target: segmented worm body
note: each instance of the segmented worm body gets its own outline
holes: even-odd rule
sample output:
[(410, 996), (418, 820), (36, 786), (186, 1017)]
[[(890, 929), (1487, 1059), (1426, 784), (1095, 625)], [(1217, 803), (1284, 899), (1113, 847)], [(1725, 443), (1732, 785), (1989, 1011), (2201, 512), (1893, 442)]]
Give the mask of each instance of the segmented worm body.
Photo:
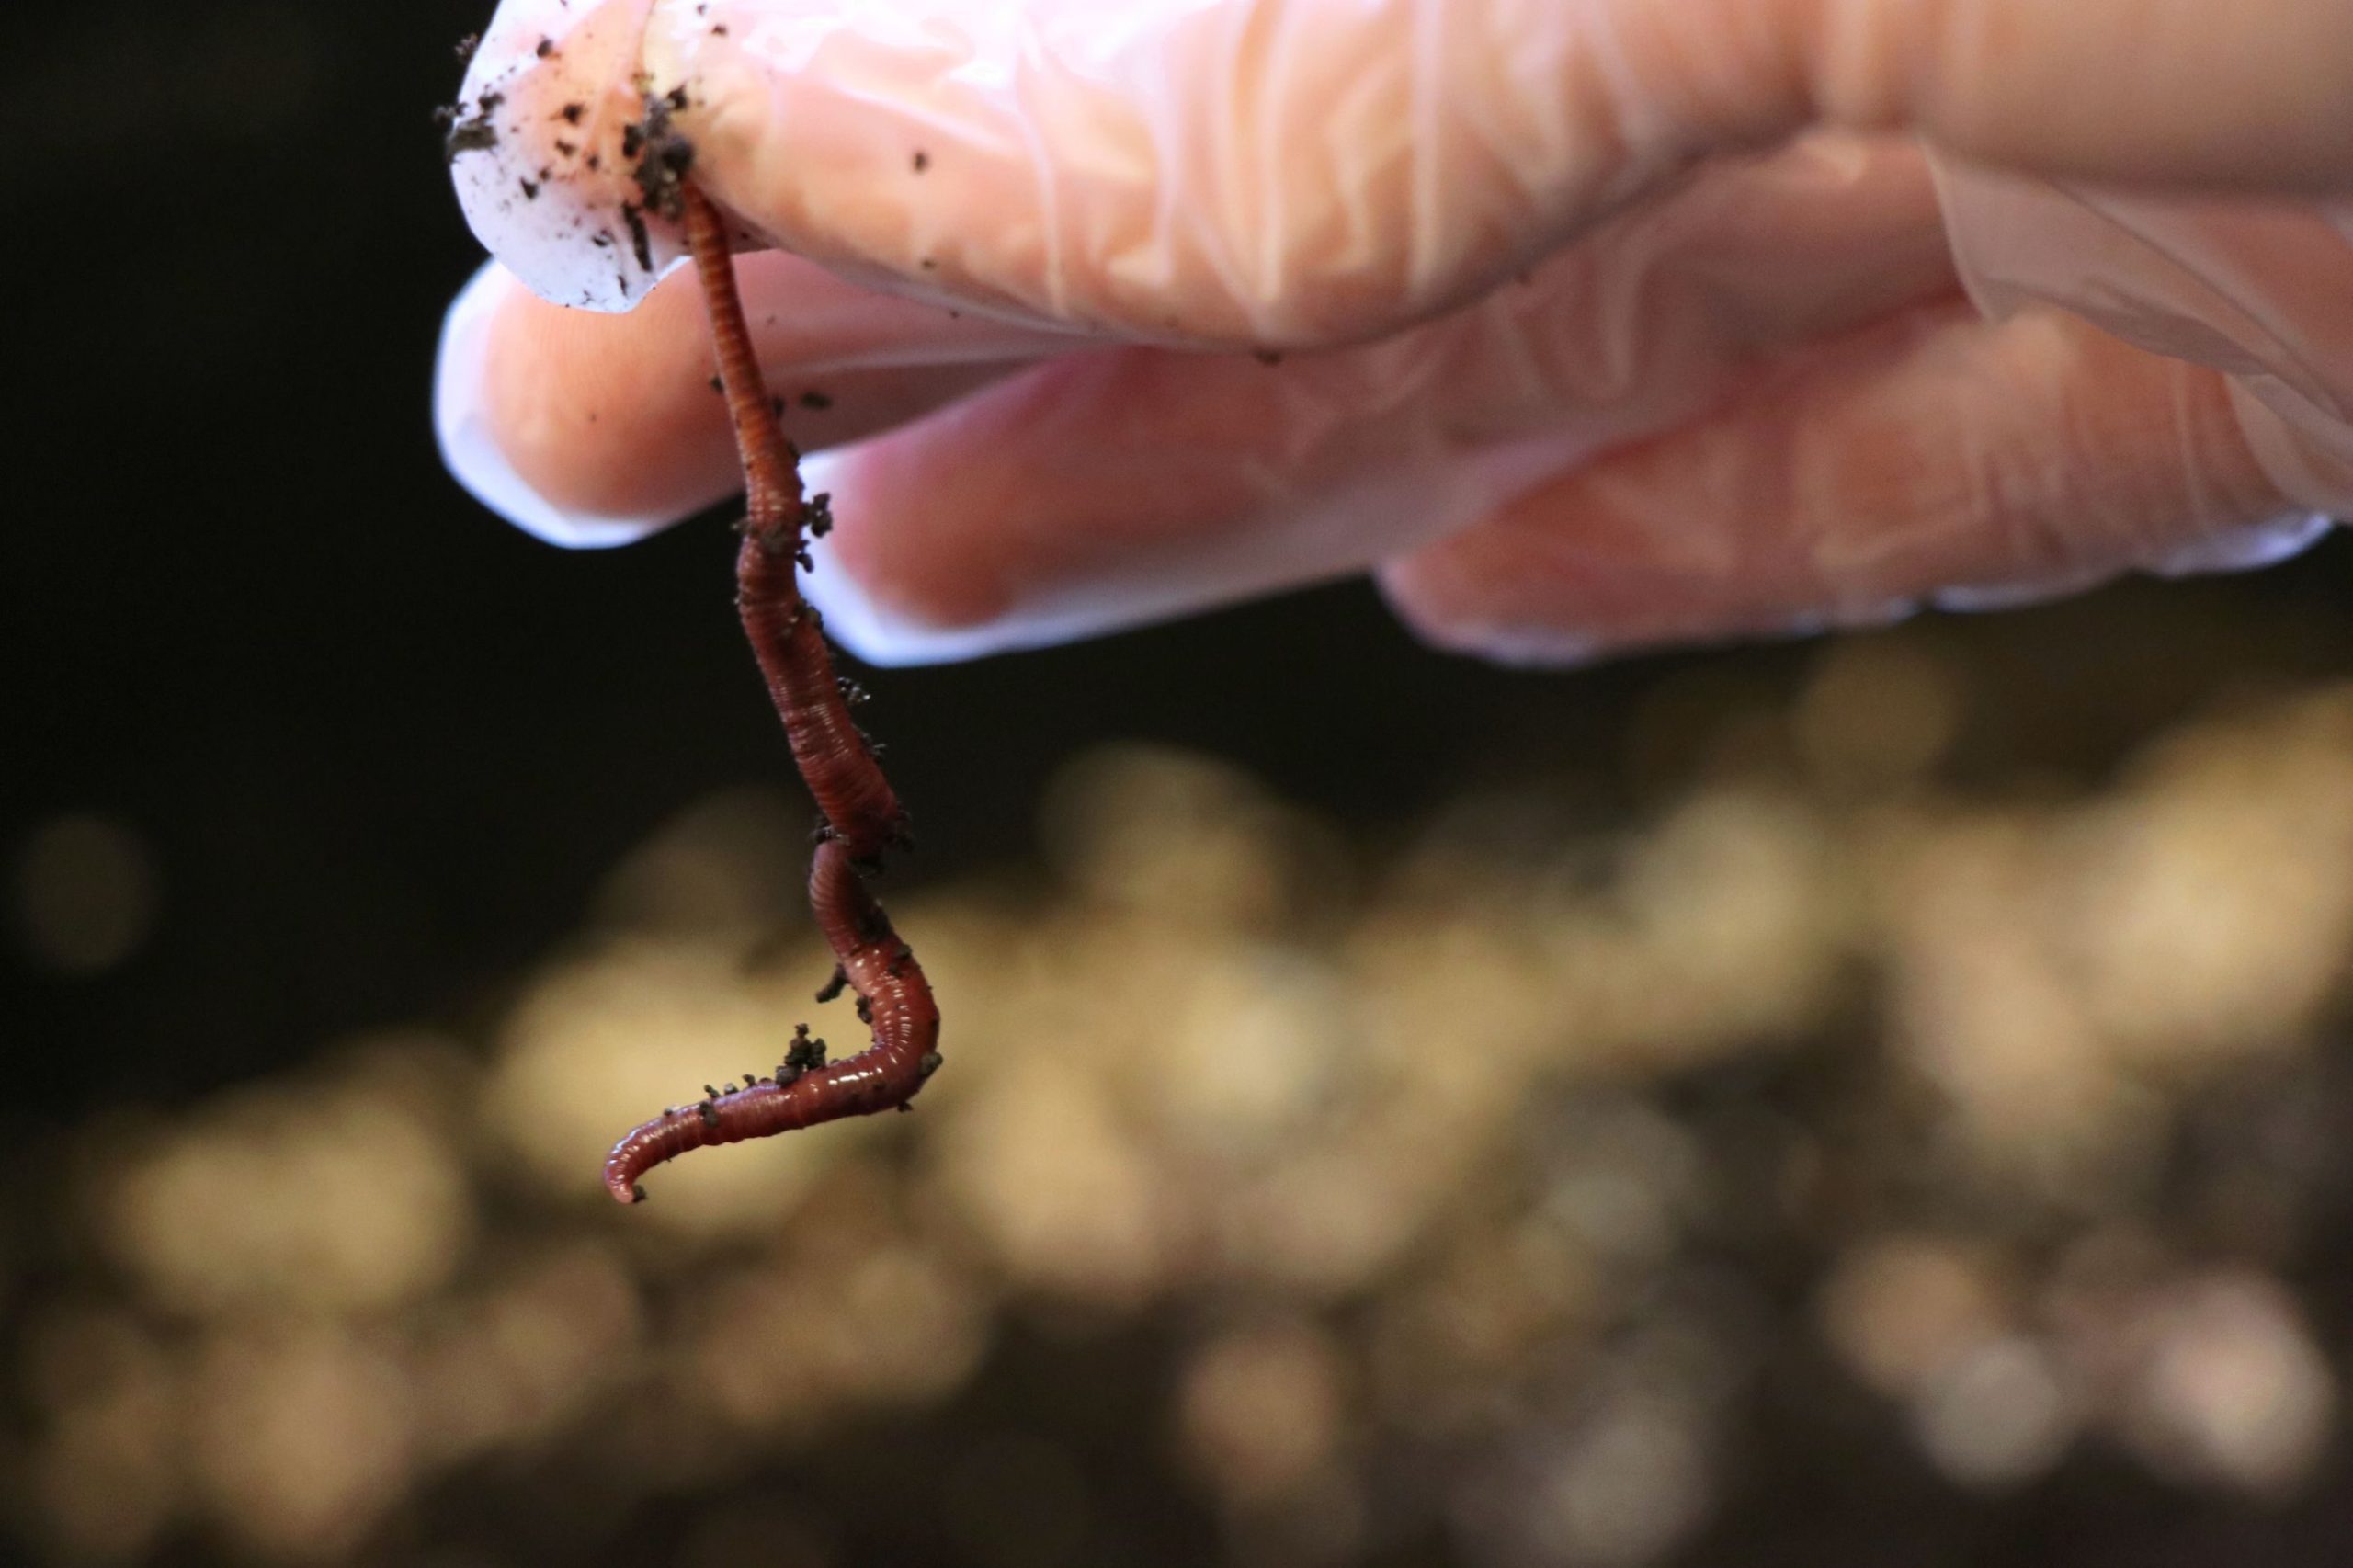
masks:
[(874, 1038), (870, 1047), (841, 1063), (826, 1063), (824, 1045), (802, 1026), (774, 1075), (751, 1077), (743, 1087), (707, 1087), (703, 1100), (666, 1110), (617, 1142), (605, 1165), (605, 1185), (624, 1204), (643, 1200), (638, 1180), (648, 1169), (689, 1150), (770, 1135), (836, 1119), (904, 1107), (938, 1067), (938, 1013), (922, 971), (860, 878), (860, 869), (908, 840), (906, 816), (851, 715), (844, 685), (835, 675), (817, 612), (801, 597), (796, 573), (807, 563), (802, 530), (823, 533), (826, 522), (822, 498), (805, 500), (793, 450), (785, 441), (751, 347), (722, 219), (706, 197), (681, 179), (672, 186), (703, 288), (726, 399), (745, 471), (748, 516), (737, 563), (739, 611), (802, 777), (824, 818), (809, 882), (813, 911), (837, 962), (835, 977), (818, 996), (829, 1001), (846, 983), (855, 990)]
[(818, 615), (801, 600), (795, 583), (796, 559), (748, 529), (738, 560), (739, 611), (784, 724), (798, 766), (832, 833), (860, 864), (878, 861), (884, 848), (905, 844), (906, 816), (848, 710), (847, 701), (827, 654)]
[(938, 1067), (938, 1013), (922, 970), (861, 881), (845, 844), (832, 840), (818, 846), (809, 890), (819, 925), (871, 1021), (873, 1045), (841, 1063), (825, 1064), (823, 1040), (811, 1040), (804, 1027), (772, 1077), (757, 1077), (743, 1088), (716, 1093), (693, 1105), (672, 1108), (630, 1133), (614, 1148), (606, 1166), (607, 1185), (624, 1203), (639, 1199), (635, 1179), (650, 1167), (695, 1148), (764, 1137), (835, 1119), (885, 1111), (904, 1104)]

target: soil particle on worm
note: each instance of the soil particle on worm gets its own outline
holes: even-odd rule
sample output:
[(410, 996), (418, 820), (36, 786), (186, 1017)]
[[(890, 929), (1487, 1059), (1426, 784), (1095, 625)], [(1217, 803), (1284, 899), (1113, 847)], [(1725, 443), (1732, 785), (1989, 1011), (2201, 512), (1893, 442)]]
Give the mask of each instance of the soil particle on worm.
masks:
[(692, 142), (675, 128), (674, 117), (688, 106), (687, 91), (681, 86), (664, 96), (647, 95), (644, 118), (623, 131), (622, 153), (633, 163), (633, 176), (642, 194), (643, 209), (675, 222), (683, 216), (683, 187), (694, 164), (695, 151)]

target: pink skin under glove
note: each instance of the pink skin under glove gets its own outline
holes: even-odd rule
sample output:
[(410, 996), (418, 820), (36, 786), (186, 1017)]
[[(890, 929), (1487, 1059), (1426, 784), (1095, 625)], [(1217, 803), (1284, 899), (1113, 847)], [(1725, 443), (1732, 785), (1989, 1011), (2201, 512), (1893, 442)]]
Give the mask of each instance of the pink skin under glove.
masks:
[(1602, 0), (1581, 6), (1391, 0), (509, 0), (475, 61), (460, 108), (475, 131), (452, 166), (473, 226), (497, 257), (452, 308), (437, 396), (450, 466), (494, 510), (567, 544), (621, 543), (719, 500), (737, 483), (690, 278), (667, 276), (677, 237), (640, 208), (620, 141), (647, 92), (676, 95), (697, 178), (741, 227), (747, 303), (767, 369), (838, 521), (811, 587), (837, 636), (881, 663), (950, 658), (1054, 641), (1367, 570), (1433, 642), (1495, 657), (1557, 662), (1632, 646), (1890, 619), (1925, 602), (1984, 606), (2075, 588), (2122, 571), (2241, 568), (2296, 551), (2353, 506), (2353, 15), (2341, 0), (2266, 0), (2232, 9), (2183, 1)]

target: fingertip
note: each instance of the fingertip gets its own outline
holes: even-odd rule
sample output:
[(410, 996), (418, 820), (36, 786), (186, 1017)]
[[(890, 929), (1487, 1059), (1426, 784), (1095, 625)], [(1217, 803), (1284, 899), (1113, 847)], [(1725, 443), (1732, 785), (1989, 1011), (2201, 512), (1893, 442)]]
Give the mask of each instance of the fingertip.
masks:
[(819, 453), (802, 458), (800, 472), (808, 494), (828, 494), (835, 526), (824, 538), (807, 541), (812, 564), (802, 576), (802, 596), (820, 612), (827, 636), (863, 663), (879, 667), (905, 667), (961, 662), (1020, 645), (1017, 632), (1001, 621), (983, 620), (959, 626), (929, 621), (884, 601), (860, 576), (874, 573), (870, 552), (843, 548), (844, 541), (867, 531), (858, 521), (860, 503), (852, 467), (842, 453)]
[[(904, 468), (930, 475), (922, 453), (888, 438), (802, 459), (801, 472), (808, 492), (828, 494), (835, 526), (824, 540), (811, 541), (813, 567), (803, 581), (803, 595), (824, 618), (826, 633), (860, 661), (884, 668), (940, 665), (1074, 642), (1197, 612), (1235, 597), (1224, 574), (1164, 570), (1141, 577), (1120, 573), (1010, 588), (1036, 562), (1028, 557), (1035, 542), (988, 517), (985, 504), (942, 529), (937, 517), (939, 486), (907, 488)], [(950, 500), (955, 506), (972, 503), (968, 494)]]
[(438, 444), (448, 471), (478, 501), (514, 526), (547, 542), (570, 549), (602, 549), (633, 542), (662, 528), (669, 518), (645, 516), (599, 516), (559, 507), (524, 479), (499, 441), (486, 399), (488, 362), (494, 324), (501, 301), (522, 285), (499, 264), (492, 261), (481, 267), (460, 292), (445, 317), (436, 366), (434, 422)]
[(480, 241), (544, 298), (602, 312), (629, 310), (685, 256), (677, 223), (651, 209), (637, 178), (631, 130), (646, 118), (642, 52), (652, 0), (506, 0), (479, 46), (461, 86), (449, 148), (450, 177), (470, 226)]
[(1441, 543), (1384, 566), (1375, 572), (1375, 582), (1390, 609), (1415, 638), (1438, 651), (1513, 667), (1534, 669), (1571, 669), (1603, 662), (1615, 651), (1606, 639), (1564, 621), (1518, 621), (1493, 613), (1495, 599), (1456, 569), (1454, 555)]
[(2316, 544), (2338, 525), (2327, 515), (2297, 511), (2249, 528), (2224, 531), (2189, 543), (2154, 560), (2144, 568), (2154, 575), (2172, 577), (2260, 570), (2297, 556)]
[(1944, 585), (1928, 591), (1928, 602), (1937, 609), (1947, 613), (1976, 615), (1997, 614), (2033, 608), (2069, 598), (2096, 587), (2114, 574), (2107, 571), (2019, 577), (1995, 575), (1981, 581)]
[(823, 542), (811, 545), (812, 566), (801, 582), (803, 597), (820, 613), (826, 636), (863, 664), (881, 668), (909, 667), (961, 662), (1001, 651), (1004, 645), (989, 634), (989, 628), (946, 629), (924, 626), (884, 609), (864, 588), (840, 568), (837, 559)]
[[(2337, 526), (2334, 518), (2323, 514), (2295, 511), (2258, 523), (2196, 536), (2151, 554), (2133, 568), (2160, 578), (2174, 578), (2252, 572), (2279, 564), (2311, 549)], [(2086, 591), (2116, 574), (2113, 570), (2104, 568), (2052, 576), (1943, 586), (1929, 595), (1935, 608), (1951, 613), (1984, 614), (2033, 608)]]

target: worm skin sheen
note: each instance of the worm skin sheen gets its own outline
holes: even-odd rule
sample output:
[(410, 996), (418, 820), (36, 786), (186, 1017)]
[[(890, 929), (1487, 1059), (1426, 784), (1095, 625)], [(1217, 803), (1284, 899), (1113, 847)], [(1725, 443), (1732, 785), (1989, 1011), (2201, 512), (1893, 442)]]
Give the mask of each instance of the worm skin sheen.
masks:
[[(859, 869), (907, 839), (905, 814), (851, 714), (814, 611), (800, 595), (796, 572), (806, 563), (803, 528), (822, 525), (823, 511), (805, 503), (794, 449), (785, 439), (750, 343), (723, 224), (711, 202), (691, 183), (676, 186), (678, 209), (703, 288), (723, 389), (745, 472), (749, 516), (737, 562), (738, 609), (802, 776), (827, 824), (812, 867), (810, 897), (817, 923), (836, 957), (838, 972), (819, 997), (829, 1000), (845, 983), (856, 989), (874, 1036), (870, 1047), (845, 1062), (829, 1064), (804, 1026), (775, 1074), (670, 1110), (628, 1133), (610, 1152), (603, 1173), (608, 1190), (623, 1204), (641, 1201), (643, 1172), (692, 1149), (763, 1137), (836, 1119), (904, 1107), (938, 1065), (939, 1017), (924, 973), (860, 878)], [(691, 166), (689, 149), (674, 160), (677, 171)], [(657, 108), (649, 110), (649, 124), (667, 124)]]
[(811, 881), (812, 905), (839, 965), (871, 1016), (872, 1042), (866, 1051), (835, 1064), (801, 1069), (788, 1061), (774, 1076), (665, 1113), (622, 1137), (608, 1156), (603, 1176), (608, 1190), (623, 1204), (643, 1200), (638, 1179), (652, 1167), (693, 1149), (758, 1138), (847, 1117), (874, 1114), (905, 1105), (938, 1068), (939, 1015), (922, 971), (858, 875), (847, 845), (828, 840), (816, 852)]
[(738, 609), (803, 779), (835, 836), (849, 846), (853, 860), (870, 864), (907, 837), (907, 817), (850, 713), (824, 643), (819, 617), (799, 594), (793, 549), (798, 547), (797, 529), (787, 543), (748, 529), (738, 556)]

